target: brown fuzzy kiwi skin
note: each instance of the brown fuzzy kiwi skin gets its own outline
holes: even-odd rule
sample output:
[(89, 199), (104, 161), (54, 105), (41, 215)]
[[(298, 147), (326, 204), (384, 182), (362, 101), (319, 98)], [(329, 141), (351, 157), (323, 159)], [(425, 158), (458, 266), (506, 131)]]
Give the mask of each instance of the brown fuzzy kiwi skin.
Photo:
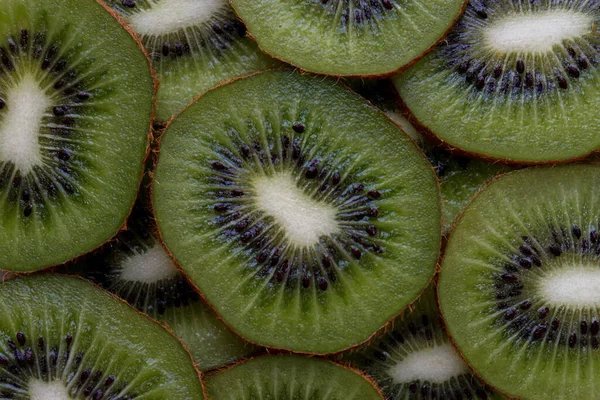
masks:
[[(142, 52), (148, 64), (153, 83), (153, 99), (148, 131), (147, 137), (145, 154), (143, 160), (144, 165), (151, 154), (151, 145), (153, 142), (153, 130), (152, 121), (154, 120), (159, 82), (155, 71), (151, 63), (149, 56), (142, 43), (139, 37), (124, 21), (115, 11), (111, 9), (101, 0), (94, 0), (120, 23), (120, 24), (133, 38)], [(127, 217), (123, 223), (112, 236), (110, 239), (91, 250), (80, 254), (63, 263), (47, 266), (34, 271), (10, 271), (17, 276), (33, 274), (45, 271), (50, 270), (64, 264), (76, 261), (87, 254), (96, 252), (109, 242), (114, 241), (117, 235), (121, 232), (127, 230), (127, 219), (131, 213), (135, 204), (135, 200), (131, 205)], [(138, 196), (145, 172), (143, 169), (137, 187), (136, 199)]]
[[(201, 385), (203, 394), (205, 399), (208, 399), (206, 387), (203, 378), (203, 371), (199, 370), (196, 364), (193, 360), (193, 358), (189, 349), (174, 333), (171, 328), (150, 317), (150, 316), (133, 307), (123, 299), (115, 294), (107, 290), (90, 280), (78, 275), (72, 275), (53, 272), (47, 269), (43, 270), (40, 270), (25, 274), (21, 274), (20, 276), (36, 276), (51, 275), (60, 277), (77, 279), (86, 282), (121, 303), (125, 305), (150, 322), (159, 326), (166, 331), (181, 345), (190, 358), (190, 362), (196, 373)], [(13, 275), (8, 279), (17, 279), (20, 275)], [(0, 281), (0, 288), (2, 284)]]
[(299, 357), (319, 359), (344, 369), (360, 376), (368, 382), (375, 388), (382, 400), (385, 398), (381, 390), (373, 379), (369, 375), (358, 369), (352, 367), (348, 364), (344, 363), (335, 362), (328, 359), (317, 356), (306, 355), (304, 356), (285, 351), (283, 352), (276, 352), (271, 354), (261, 355), (253, 357), (248, 357), (221, 368), (216, 369), (205, 375), (207, 380), (217, 375), (219, 375), (229, 370), (252, 360), (267, 357), (276, 357), (280, 355), (294, 355)]
[[(348, 75), (342, 74), (330, 74), (320, 73), (308, 70), (290, 63), (288, 60), (273, 55), (267, 51), (259, 44), (254, 36), (248, 31), (246, 36), (256, 42), (260, 50), (274, 59), (290, 65), (304, 72), (336, 78), (388, 78), (409, 68), (434, 49), (437, 45), (445, 40), (447, 36), (458, 22), (462, 16), (470, 0), (464, 0), (459, 13), (439, 39), (437, 40), (420, 54), (407, 63), (391, 71), (383, 73), (367, 74), (352, 74)], [(245, 23), (233, 5), (231, 0), (229, 0), (229, 4), (238, 19)]]
[[(158, 224), (156, 224), (156, 235), (162, 246), (184, 278), (223, 324), (231, 331), (248, 343), (263, 348), (268, 352), (271, 351), (310, 356), (320, 356), (335, 355), (358, 348), (369, 343), (377, 337), (379, 333), (389, 328), (395, 319), (407, 311), (411, 311), (414, 307), (415, 302), (421, 297), (428, 286), (430, 285), (436, 274), (440, 269), (440, 262), (442, 239), (442, 228), (443, 224), (440, 217), (440, 244), (437, 257), (438, 261), (434, 272), (419, 294), (402, 310), (397, 314), (391, 317), (383, 326), (378, 329), (369, 337), (363, 341), (336, 352), (332, 353), (320, 353), (296, 351), (292, 351), (274, 346), (267, 346), (249, 340), (225, 321), (195, 283), (190, 279), (181, 265), (167, 246), (163, 238)], [(439, 199), (439, 206), (441, 211), (442, 201), (440, 191), (440, 182), (432, 165), (430, 164), (425, 155), (411, 137), (404, 132), (398, 125), (382, 111), (371, 103), (342, 83), (340, 86), (344, 88), (347, 92), (362, 100), (367, 102), (370, 106), (401, 130), (413, 144), (419, 153), (431, 170), (435, 180), (438, 191)], [(205, 94), (220, 87), (242, 79), (272, 71), (280, 71), (283, 69), (271, 69), (273, 70), (260, 71), (238, 77), (218, 85), (199, 96), (184, 108), (179, 115), (171, 119), (162, 132), (163, 134), (168, 128), (179, 116), (182, 113), (195, 103)], [(155, 183), (160, 184), (155, 178), (153, 172), (149, 174), (151, 179), (149, 190), (151, 201), (149, 205), (152, 217), (156, 221), (154, 206), (153, 188)], [(322, 77), (323, 80), (328, 78), (317, 75), (298, 69), (289, 69), (289, 73), (299, 73), (302, 75), (309, 75), (316, 79)], [(162, 135), (156, 140), (156, 148), (157, 156), (155, 160), (154, 169), (159, 161), (160, 153), (160, 145)]]

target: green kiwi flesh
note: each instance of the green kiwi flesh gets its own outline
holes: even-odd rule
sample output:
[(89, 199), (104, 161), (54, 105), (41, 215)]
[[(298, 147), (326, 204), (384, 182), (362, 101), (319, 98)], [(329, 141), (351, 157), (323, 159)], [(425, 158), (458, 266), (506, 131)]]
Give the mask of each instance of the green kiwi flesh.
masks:
[(375, 386), (357, 372), (321, 359), (290, 355), (281, 356), (266, 356), (255, 358), (233, 367), (209, 378), (206, 383), (208, 395), (211, 399), (220, 400), (254, 399), (258, 400), (269, 399), (297, 399), (360, 400), (383, 399)]
[(477, 373), (491, 385), (512, 396), (530, 399), (589, 399), (597, 397), (597, 382), (600, 375), (598, 292), (600, 249), (598, 236), (600, 201), (596, 191), (600, 176), (600, 167), (591, 165), (572, 165), (560, 167), (548, 167), (509, 172), (491, 183), (477, 195), (465, 210), (449, 240), (442, 263), (438, 289), (440, 307), (450, 335), (465, 359)]
[(255, 351), (255, 347), (245, 342), (227, 328), (201, 299), (177, 268), (156, 237), (156, 227), (143, 202), (138, 201), (128, 221), (127, 230), (122, 232), (99, 252), (79, 260), (75, 264), (68, 267), (69, 272), (80, 274), (127, 301), (131, 305), (167, 326), (181, 341), (191, 354), (197, 368), (201, 370), (213, 369), (239, 360)]
[(390, 74), (421, 56), (449, 30), (462, 11), (464, 0), (301, 0), (231, 0), (232, 5), (262, 49), (275, 57), (312, 72), (338, 76), (361, 76)]
[(132, 36), (95, 0), (33, 1), (4, 0), (0, 9), (0, 222), (0, 269), (16, 271), (30, 271), (65, 262), (97, 247), (114, 235), (124, 222), (134, 202), (142, 173), (152, 112), (153, 82), (148, 61)]
[(431, 285), (421, 296), (410, 312), (394, 320), (388, 329), (370, 341), (368, 345), (351, 351), (344, 355), (344, 360), (350, 362), (352, 366), (367, 372), (388, 399), (396, 400), (407, 399), (506, 399), (474, 376), (451, 343), (439, 314), (435, 294), (435, 286)]
[(246, 27), (238, 19), (226, 0), (103, 0), (124, 18), (135, 32), (139, 35), (151, 58), (160, 82), (157, 98), (156, 115), (157, 121), (164, 122), (180, 112), (197, 96), (220, 83), (228, 81), (236, 77), (279, 66), (280, 64), (261, 52), (254, 41), (246, 37)]
[(188, 354), (176, 339), (161, 327), (122, 302), (84, 280), (60, 275), (39, 275), (13, 279), (0, 284), (0, 396), (4, 399), (59, 400), (76, 399), (131, 399), (135, 398), (156, 399), (203, 399), (203, 390), (198, 375)]
[(188, 108), (167, 129), (161, 139), (161, 150), (152, 188), (154, 210), (163, 241), (188, 276), (225, 322), (244, 338), (257, 344), (309, 353), (337, 352), (362, 342), (414, 300), (433, 275), (440, 244), (440, 200), (433, 170), (411, 140), (378, 110), (334, 82), (290, 71), (268, 72), (244, 78), (209, 92)]
[(599, 1), (528, 1), (491, 0), (470, 2), (462, 18), (440, 46), (394, 80), (403, 100), (419, 121), (442, 140), (455, 147), (490, 158), (535, 163), (565, 160), (582, 157), (600, 147), (598, 128), (600, 121), (597, 110), (600, 106), (600, 75), (598, 71), (600, 40), (596, 27), (600, 18)]

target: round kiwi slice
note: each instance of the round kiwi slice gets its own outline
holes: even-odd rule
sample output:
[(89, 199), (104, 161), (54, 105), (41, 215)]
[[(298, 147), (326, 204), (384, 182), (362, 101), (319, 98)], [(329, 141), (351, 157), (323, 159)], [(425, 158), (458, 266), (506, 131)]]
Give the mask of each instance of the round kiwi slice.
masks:
[(366, 371), (372, 377), (388, 399), (505, 399), (473, 375), (461, 357), (451, 344), (439, 315), (435, 294), (435, 286), (431, 285), (421, 296), (410, 312), (396, 319), (387, 330), (371, 341), (368, 345), (345, 354), (343, 358), (354, 366)]
[(310, 353), (338, 352), (364, 341), (417, 297), (433, 274), (440, 243), (440, 200), (433, 170), (411, 140), (377, 109), (333, 82), (287, 70), (250, 76), (209, 92), (183, 112), (164, 132), (153, 188), (154, 211), (163, 240), (178, 262), (227, 324), (252, 343)]
[(309, 71), (336, 76), (361, 76), (390, 74), (421, 56), (441, 38), (457, 20), (466, 0), (434, 0), (430, 1), (402, 0), (231, 0), (232, 6), (248, 27), (249, 32), (263, 50), (277, 58)]
[[(122, 298), (130, 304), (151, 317), (168, 326), (190, 352), (198, 369), (203, 370), (213, 369), (238, 360), (252, 353), (256, 348), (243, 340), (228, 329), (201, 299), (177, 268), (155, 235), (156, 227), (143, 201), (138, 201), (128, 221), (128, 230), (122, 232), (100, 252), (89, 256), (68, 267), (68, 271), (80, 274)], [(141, 197), (146, 193), (142, 190)]]
[(60, 275), (39, 275), (9, 280), (0, 286), (0, 397), (4, 399), (60, 400), (85, 398), (97, 400), (146, 398), (151, 399), (203, 399), (203, 390), (198, 375), (188, 354), (176, 339), (161, 327), (122, 302), (84, 280)]
[(97, 247), (114, 235), (123, 224), (134, 202), (143, 170), (152, 113), (153, 81), (148, 60), (132, 36), (95, 0), (67, 0), (58, 2), (47, 0), (5, 0), (0, 10), (0, 222), (0, 268), (15, 271), (29, 271), (64, 262)]
[(600, 178), (600, 166), (572, 165), (562, 167), (530, 169), (507, 173), (490, 184), (476, 196), (459, 220), (447, 246), (439, 280), (439, 303), (450, 335), (467, 361), (481, 377), (491, 385), (512, 396), (530, 399), (589, 399), (597, 397), (597, 381), (600, 376), (600, 351), (599, 347), (600, 317), (598, 311), (600, 243), (598, 232), (600, 221), (600, 199), (595, 191)]
[(598, 68), (600, 57), (600, 36), (596, 30), (600, 17), (600, 10), (596, 1), (543, 1), (473, 0), (469, 4), (462, 18), (438, 48), (395, 79), (401, 97), (420, 122), (441, 139), (453, 146), (487, 157), (532, 163), (566, 160), (583, 156), (600, 147), (600, 137), (598, 130), (600, 119), (596, 111), (600, 106), (600, 74)]
[(156, 119), (163, 123), (180, 112), (196, 97), (216, 85), (239, 76), (275, 67), (280, 64), (261, 52), (254, 41), (246, 37), (246, 27), (237, 17), (226, 0), (103, 0), (124, 18), (133, 30), (138, 33), (151, 58), (160, 82), (157, 98)]
[(383, 399), (376, 387), (357, 372), (342, 366), (321, 359), (290, 355), (281, 356), (264, 356), (250, 360), (219, 373), (207, 379), (207, 391), (210, 398), (215, 400), (236, 399), (295, 399), (360, 400)]

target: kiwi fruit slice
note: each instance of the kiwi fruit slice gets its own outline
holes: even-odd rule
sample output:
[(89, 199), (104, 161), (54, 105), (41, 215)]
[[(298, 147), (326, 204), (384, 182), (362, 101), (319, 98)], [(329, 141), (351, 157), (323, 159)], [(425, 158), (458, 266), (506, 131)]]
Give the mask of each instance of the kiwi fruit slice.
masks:
[(158, 325), (117, 299), (83, 279), (56, 275), (39, 275), (13, 279), (0, 285), (0, 397), (4, 399), (129, 399), (137, 398), (158, 399), (203, 399), (203, 389), (197, 373), (188, 354), (176, 339)]
[(180, 112), (196, 97), (216, 85), (242, 75), (246, 75), (257, 71), (276, 67), (280, 64), (259, 50), (255, 42), (247, 37), (245, 25), (238, 19), (226, 0), (103, 0), (124, 18), (132, 29), (139, 35), (151, 58), (160, 82), (157, 98), (156, 115), (157, 122), (164, 122)]
[(507, 173), (491, 183), (477, 195), (464, 212), (450, 238), (442, 264), (438, 290), (440, 307), (449, 333), (466, 360), (480, 376), (491, 385), (512, 396), (530, 399), (589, 399), (597, 397), (598, 366), (600, 362), (598, 296), (600, 244), (598, 238), (598, 227), (600, 223), (600, 200), (595, 190), (600, 177), (600, 167), (596, 165), (570, 165), (561, 167), (529, 169)]
[(366, 371), (382, 390), (386, 398), (391, 399), (505, 399), (472, 374), (468, 367), (450, 342), (439, 314), (435, 294), (435, 285), (430, 285), (408, 313), (396, 319), (387, 330), (372, 340), (367, 345), (347, 353), (342, 357), (353, 366)]
[(210, 398), (216, 400), (261, 399), (294, 399), (361, 400), (382, 399), (381, 393), (371, 383), (357, 372), (346, 367), (321, 359), (292, 355), (265, 356), (252, 359), (217, 374), (207, 379), (207, 391)]
[(317, 73), (338, 76), (373, 76), (390, 74), (420, 57), (440, 39), (456, 21), (466, 0), (434, 0), (430, 1), (400, 0), (231, 0), (232, 6), (245, 23), (251, 36), (256, 39), (260, 47), (269, 54), (303, 69)]
[(238, 360), (251, 354), (256, 348), (243, 340), (228, 329), (202, 300), (180, 272), (155, 235), (156, 227), (143, 201), (138, 201), (128, 221), (128, 230), (122, 232), (101, 251), (84, 258), (68, 267), (69, 272), (80, 274), (127, 301), (131, 305), (167, 326), (181, 341), (191, 354), (197, 368), (201, 370), (207, 370), (219, 367)]
[(378, 110), (335, 82), (290, 71), (271, 71), (244, 78), (210, 91), (183, 112), (164, 132), (153, 185), (153, 206), (162, 239), (182, 268), (225, 322), (245, 339), (265, 346), (318, 354), (341, 351), (364, 341), (415, 299), (433, 275), (440, 244), (440, 200), (433, 170), (411, 140)]
[(483, 157), (527, 163), (541, 163), (582, 157), (600, 147), (600, 136), (598, 130), (600, 119), (596, 111), (600, 105), (600, 74), (598, 70), (600, 39), (596, 29), (600, 16), (597, 1), (542, 1), (472, 0), (457, 25), (437, 48), (412, 67), (395, 78), (395, 83), (403, 100), (421, 123), (442, 140), (450, 145)]
[(100, 4), (93, 0), (67, 0), (59, 2), (44, 0), (4, 0), (0, 12), (0, 222), (0, 269), (16, 271), (30, 271), (65, 262), (97, 247), (114, 235), (124, 222), (134, 202), (142, 174), (153, 107), (153, 82), (148, 61), (137, 42)]

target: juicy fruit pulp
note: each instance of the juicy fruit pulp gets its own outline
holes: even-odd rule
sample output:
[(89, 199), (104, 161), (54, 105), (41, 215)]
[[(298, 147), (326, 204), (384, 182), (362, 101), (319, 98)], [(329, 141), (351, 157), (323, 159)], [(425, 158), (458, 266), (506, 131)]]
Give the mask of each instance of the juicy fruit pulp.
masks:
[(85, 398), (94, 399), (129, 399), (136, 398), (161, 399), (203, 399), (201, 384), (189, 356), (177, 340), (159, 326), (116, 299), (85, 281), (64, 276), (46, 275), (16, 279), (0, 284), (0, 309), (3, 317), (0, 321), (0, 392), (3, 398), (54, 399)]
[[(69, 0), (60, 2), (40, 0), (5, 0), (0, 11), (0, 222), (0, 269), (29, 271), (64, 262), (97, 247), (117, 232), (132, 207), (142, 173), (152, 109), (153, 84), (148, 62), (136, 42), (99, 4), (91, 0)], [(80, 16), (73, 18), (72, 13), (75, 8)]]
[(308, 71), (338, 76), (379, 75), (392, 73), (423, 54), (440, 39), (458, 17), (465, 0), (410, 0), (406, 1), (392, 0), (233, 0), (232, 5), (262, 49), (274, 56)]
[(598, 363), (600, 359), (598, 297), (600, 244), (597, 230), (600, 223), (600, 204), (595, 188), (600, 178), (600, 167), (589, 165), (574, 165), (562, 167), (532, 169), (509, 173), (490, 184), (468, 206), (450, 238), (443, 262), (439, 283), (440, 306), (450, 334), (467, 361), (488, 383), (513, 396), (531, 399), (596, 398), (596, 382), (600, 374)]
[(481, 154), (494, 158), (528, 162), (543, 162), (581, 157), (600, 147), (599, 118), (595, 111), (600, 105), (598, 63), (600, 59), (600, 35), (595, 31), (600, 15), (599, 1), (521, 1), (495, 0), (485, 2), (471, 1), (463, 17), (441, 45), (418, 63), (396, 78), (395, 82), (402, 98), (421, 123), (446, 142), (469, 152)]
[(299, 356), (265, 356), (251, 360), (227, 370), (212, 377), (207, 380), (207, 389), (209, 397), (216, 400), (235, 400), (243, 398), (257, 399), (301, 399), (354, 400), (373, 400), (382, 398), (375, 387), (358, 373), (327, 361)]
[(139, 34), (151, 58), (160, 82), (157, 98), (156, 119), (163, 122), (182, 111), (194, 98), (216, 85), (234, 78), (278, 65), (274, 60), (260, 52), (256, 44), (246, 36), (246, 28), (238, 19), (226, 0), (104, 0), (120, 14), (125, 17), (132, 29)]
[(164, 133), (153, 189), (154, 209), (163, 240), (179, 263), (227, 324), (251, 342), (303, 352), (322, 353), (338, 351), (364, 341), (413, 300), (433, 274), (440, 241), (440, 204), (433, 171), (409, 139), (379, 111), (333, 83), (287, 71), (264, 73), (216, 88), (187, 109)]

